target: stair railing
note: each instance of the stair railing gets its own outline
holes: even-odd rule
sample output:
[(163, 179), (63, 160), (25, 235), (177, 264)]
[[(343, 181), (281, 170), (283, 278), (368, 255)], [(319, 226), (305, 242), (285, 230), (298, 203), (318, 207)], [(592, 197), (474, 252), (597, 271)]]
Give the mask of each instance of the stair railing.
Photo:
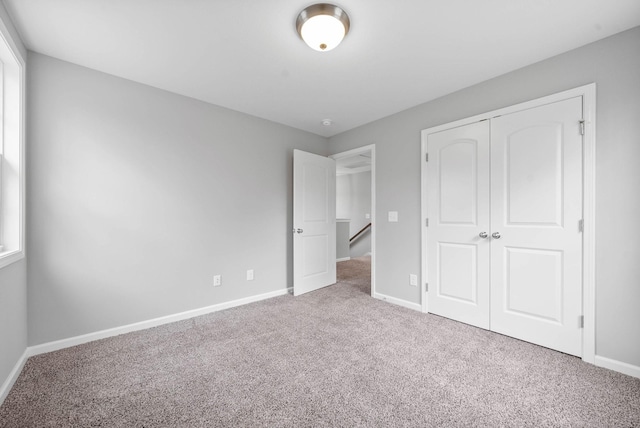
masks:
[(358, 232), (352, 237), (351, 237), (349, 241), (350, 243), (352, 242), (368, 229), (372, 226), (372, 223), (370, 223), (365, 226)]

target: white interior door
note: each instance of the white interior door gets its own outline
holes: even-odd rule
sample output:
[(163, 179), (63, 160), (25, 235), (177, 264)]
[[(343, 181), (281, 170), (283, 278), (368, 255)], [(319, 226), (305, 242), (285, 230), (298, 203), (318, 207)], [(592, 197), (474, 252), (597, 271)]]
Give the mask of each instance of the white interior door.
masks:
[(580, 121), (582, 117), (582, 97), (566, 100), (491, 119), (491, 231), (494, 236), (491, 241), (491, 330), (578, 356), (582, 354), (582, 335), (580, 321), (582, 313), (582, 237), (579, 224), (582, 218), (582, 136), (580, 130)]
[(336, 206), (336, 167), (333, 159), (294, 149), (293, 212), (294, 289), (295, 296), (321, 288), (336, 283), (336, 224), (335, 220)]
[(582, 356), (582, 238), (581, 223), (583, 216), (583, 140), (581, 132), (582, 100), (581, 96), (426, 135), (429, 160), (426, 165), (426, 211), (429, 223), (426, 233), (427, 267), (430, 312), (578, 356)]
[(427, 192), (427, 214), (429, 221), (427, 241), (428, 275), (427, 281), (430, 285), (429, 300), (429, 311), (433, 313), (483, 328), (488, 329), (490, 320), (489, 271), (490, 241), (488, 237), (490, 224), (489, 213), (489, 121), (484, 121), (428, 135), (427, 145), (429, 156), (427, 167), (427, 178), (429, 185)]

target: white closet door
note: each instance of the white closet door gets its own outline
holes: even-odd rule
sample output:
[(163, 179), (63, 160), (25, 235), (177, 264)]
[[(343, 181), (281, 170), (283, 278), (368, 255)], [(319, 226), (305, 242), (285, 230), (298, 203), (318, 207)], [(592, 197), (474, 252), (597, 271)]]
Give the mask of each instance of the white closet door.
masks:
[(427, 211), (430, 225), (427, 230), (427, 248), (429, 295), (429, 312), (487, 329), (489, 328), (489, 269), (490, 239), (479, 237), (489, 232), (489, 121), (484, 121), (428, 135), (427, 144), (429, 160), (427, 164)]
[(582, 332), (578, 321), (582, 311), (582, 238), (579, 223), (582, 218), (582, 137), (580, 131), (580, 121), (582, 117), (582, 97), (567, 100), (491, 119), (491, 233), (495, 236), (491, 240), (491, 330), (567, 353), (580, 356), (582, 352)]

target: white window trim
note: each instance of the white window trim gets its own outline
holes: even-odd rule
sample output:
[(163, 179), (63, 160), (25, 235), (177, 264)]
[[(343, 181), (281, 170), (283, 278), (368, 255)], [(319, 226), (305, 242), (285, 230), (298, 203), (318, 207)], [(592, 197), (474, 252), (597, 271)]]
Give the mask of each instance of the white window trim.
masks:
[(0, 129), (2, 133), (0, 156), (1, 164), (0, 169), (0, 197), (2, 198), (0, 208), (0, 269), (25, 257), (25, 123), (25, 97), (26, 63), (4, 22), (0, 18), (0, 60), (3, 69), (1, 82), (2, 86), (2, 114), (3, 125)]

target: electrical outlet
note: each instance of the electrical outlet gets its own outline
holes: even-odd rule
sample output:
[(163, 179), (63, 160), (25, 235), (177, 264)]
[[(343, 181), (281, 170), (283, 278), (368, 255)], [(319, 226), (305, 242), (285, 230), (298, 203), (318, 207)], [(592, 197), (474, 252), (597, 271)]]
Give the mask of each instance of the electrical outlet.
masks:
[(365, 215), (365, 219), (370, 219), (371, 217), (370, 213), (366, 213)]
[(213, 286), (220, 286), (221, 284), (221, 275), (214, 275), (213, 280)]
[(254, 280), (254, 270), (252, 269), (248, 269), (246, 273), (246, 277), (247, 281), (250, 281)]
[(391, 222), (398, 222), (398, 212), (396, 211), (389, 211), (388, 214), (388, 221)]
[(413, 286), (417, 286), (418, 282), (417, 275), (413, 274), (410, 274), (410, 285)]

